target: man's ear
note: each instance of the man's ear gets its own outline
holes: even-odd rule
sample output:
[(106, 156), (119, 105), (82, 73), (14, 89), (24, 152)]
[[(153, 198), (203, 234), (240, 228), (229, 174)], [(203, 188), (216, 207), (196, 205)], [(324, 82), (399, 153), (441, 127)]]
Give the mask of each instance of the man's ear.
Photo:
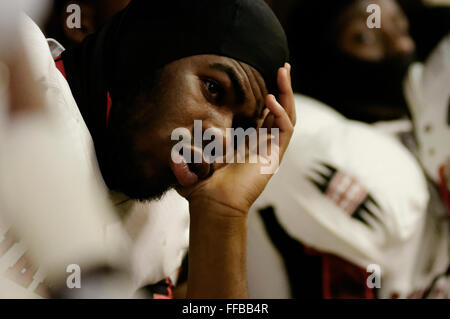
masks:
[(79, 43), (83, 41), (85, 37), (92, 33), (96, 32), (96, 14), (97, 16), (96, 7), (91, 3), (87, 3), (83, 1), (74, 1), (72, 0), (67, 2), (63, 9), (62, 13), (62, 21), (64, 34), (68, 40), (75, 43)]

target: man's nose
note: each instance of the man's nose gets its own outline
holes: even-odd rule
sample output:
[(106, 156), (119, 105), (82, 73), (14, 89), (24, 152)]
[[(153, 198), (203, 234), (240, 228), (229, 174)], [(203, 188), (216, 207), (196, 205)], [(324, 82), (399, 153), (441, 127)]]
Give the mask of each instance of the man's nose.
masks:
[(208, 128), (212, 128), (220, 129), (224, 134), (226, 130), (226, 128), (232, 128), (234, 115), (234, 111), (233, 113), (232, 110), (221, 109), (223, 110), (216, 111), (213, 115), (212, 113), (208, 120), (204, 121), (203, 126), (204, 131)]
[(209, 119), (203, 121), (202, 128), (203, 132), (210, 131), (208, 132), (216, 137), (220, 135), (224, 138), (226, 137), (227, 129), (232, 128), (234, 115), (232, 111), (222, 110), (212, 115)]
[[(222, 125), (218, 126), (213, 125), (211, 122), (203, 122), (203, 126), (202, 145), (204, 159), (210, 163), (214, 162), (216, 158), (222, 158), (226, 154), (227, 148), (227, 141), (229, 141), (229, 137), (227, 135), (229, 132), (226, 127)], [(211, 142), (213, 146), (209, 145)], [(220, 166), (214, 168), (218, 169)]]
[(392, 56), (402, 56), (411, 55), (415, 50), (415, 44), (413, 39), (409, 36), (400, 36), (402, 37), (397, 37), (391, 40), (389, 44), (389, 55)]

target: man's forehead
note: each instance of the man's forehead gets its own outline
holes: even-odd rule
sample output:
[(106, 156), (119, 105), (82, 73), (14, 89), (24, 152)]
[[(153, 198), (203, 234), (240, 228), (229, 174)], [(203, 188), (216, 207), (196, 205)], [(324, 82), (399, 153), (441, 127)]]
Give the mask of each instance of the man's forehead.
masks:
[(264, 90), (267, 90), (266, 82), (264, 78), (261, 73), (255, 68), (249, 64), (229, 57), (210, 54), (206, 54), (204, 55), (200, 55), (196, 56), (199, 62), (204, 62), (210, 66), (214, 64), (221, 64), (236, 71), (243, 70), (247, 75), (252, 73), (252, 76)]
[[(199, 55), (199, 60), (204, 62), (204, 66), (208, 68), (223, 72), (228, 76), (238, 96), (240, 104), (244, 102), (253, 95), (257, 97), (261, 96), (263, 97), (268, 94), (266, 82), (261, 73), (253, 67), (247, 63), (230, 58), (221, 56), (211, 56), (208, 58), (204, 59)], [(207, 55), (203, 56), (207, 57)]]

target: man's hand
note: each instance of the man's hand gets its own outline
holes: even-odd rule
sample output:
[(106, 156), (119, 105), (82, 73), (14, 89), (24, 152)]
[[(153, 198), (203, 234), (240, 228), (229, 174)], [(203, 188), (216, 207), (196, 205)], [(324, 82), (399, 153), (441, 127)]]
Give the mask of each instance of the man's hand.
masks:
[[(217, 170), (210, 178), (203, 181), (188, 189), (181, 190), (181, 193), (191, 202), (199, 201), (216, 205), (222, 205), (229, 208), (237, 214), (245, 215), (255, 201), (263, 191), (273, 174), (262, 174), (262, 169), (267, 168), (268, 163), (274, 163), (278, 166), (286, 150), (292, 136), (296, 120), (296, 114), (290, 74), (291, 66), (286, 63), (284, 67), (279, 69), (278, 74), (278, 79), (279, 95), (278, 100), (272, 95), (266, 95), (266, 104), (268, 111), (261, 127), (266, 128), (269, 136), (258, 135), (258, 143), (262, 143), (259, 139), (264, 138), (266, 139), (267, 150), (273, 152), (267, 155), (263, 154), (257, 154), (250, 155), (256, 158), (257, 163), (251, 163), (248, 153), (245, 163), (237, 163), (229, 164)], [(275, 143), (271, 138), (270, 133), (273, 128), (279, 128), (279, 142)]]

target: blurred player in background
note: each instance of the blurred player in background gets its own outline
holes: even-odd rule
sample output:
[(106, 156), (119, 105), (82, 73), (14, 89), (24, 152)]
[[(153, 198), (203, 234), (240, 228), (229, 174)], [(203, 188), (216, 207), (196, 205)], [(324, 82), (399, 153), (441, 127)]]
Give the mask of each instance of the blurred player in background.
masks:
[[(410, 63), (414, 61), (415, 43), (409, 32), (409, 21), (402, 9), (395, 0), (387, 0), (365, 1), (353, 0), (333, 1), (299, 1), (292, 11), (287, 26), (293, 61), (299, 68), (294, 76), (295, 90), (318, 99), (330, 105), (346, 117), (367, 122), (396, 119), (406, 116), (407, 108), (402, 93), (402, 80)], [(377, 4), (380, 9), (380, 18), (381, 28), (369, 28), (367, 22), (370, 14), (366, 8), (371, 4)]]
[[(302, 76), (304, 82), (296, 83), (300, 92), (310, 85), (316, 85), (315, 97), (343, 103), (354, 98), (356, 103), (343, 110), (334, 104), (330, 105), (350, 118), (371, 122), (400, 119), (403, 115), (405, 120), (377, 124), (374, 128), (346, 120), (323, 105), (303, 97), (297, 97), (297, 106), (303, 109), (303, 122), (298, 129), (284, 167), (253, 208), (262, 217), (250, 219), (249, 254), (250, 292), (252, 297), (271, 298), (275, 297), (360, 298), (449, 298), (448, 266), (449, 262), (448, 211), (448, 150), (449, 64), (448, 37), (439, 46), (424, 66), (417, 64), (410, 67), (408, 55), (414, 51), (414, 43), (407, 31), (408, 21), (394, 2), (381, 4), (382, 16), (388, 14), (381, 30), (371, 30), (366, 25), (368, 1), (337, 1), (328, 7), (323, 3), (308, 3), (302, 7), (316, 10), (295, 14), (296, 23), (301, 23), (305, 29), (289, 29), (291, 44), (296, 58), (322, 50), (320, 41), (332, 42), (332, 50), (319, 52), (318, 58), (311, 54), (308, 59), (297, 61), (306, 73), (297, 70), (297, 79)], [(327, 12), (338, 17), (339, 8), (346, 7), (351, 18), (343, 19), (334, 37), (329, 33), (328, 24), (317, 13)], [(368, 285), (371, 264), (380, 265), (382, 285), (378, 288)], [(338, 35), (342, 27), (355, 42), (348, 46), (345, 60), (336, 60), (335, 50), (340, 49), (340, 56), (344, 55), (343, 40)], [(398, 76), (391, 76), (397, 67), (382, 68), (383, 62), (395, 56), (406, 59)], [(402, 104), (366, 106), (377, 98), (392, 102), (393, 78), (397, 96), (402, 95)], [(374, 72), (367, 71), (368, 61), (384, 49), (387, 54), (377, 62), (371, 63)], [(314, 13), (314, 17), (307, 18), (317, 29), (305, 26), (299, 16)], [(373, 89), (374, 95), (358, 96), (361, 85), (369, 92)], [(448, 28), (433, 33), (432, 38), (447, 33)], [(411, 112), (415, 129), (410, 121), (404, 116)], [(352, 64), (338, 64), (350, 60), (350, 55), (354, 56)], [(383, 37), (397, 41), (383, 43)], [(406, 75), (407, 88), (403, 89), (403, 80)], [(321, 36), (322, 31), (328, 35), (325, 41)], [(337, 74), (333, 74), (334, 69), (343, 67)], [(442, 25), (449, 21), (434, 21)], [(359, 71), (359, 78), (351, 77)], [(335, 93), (340, 101), (332, 99)], [(392, 138), (400, 140), (403, 146)]]

